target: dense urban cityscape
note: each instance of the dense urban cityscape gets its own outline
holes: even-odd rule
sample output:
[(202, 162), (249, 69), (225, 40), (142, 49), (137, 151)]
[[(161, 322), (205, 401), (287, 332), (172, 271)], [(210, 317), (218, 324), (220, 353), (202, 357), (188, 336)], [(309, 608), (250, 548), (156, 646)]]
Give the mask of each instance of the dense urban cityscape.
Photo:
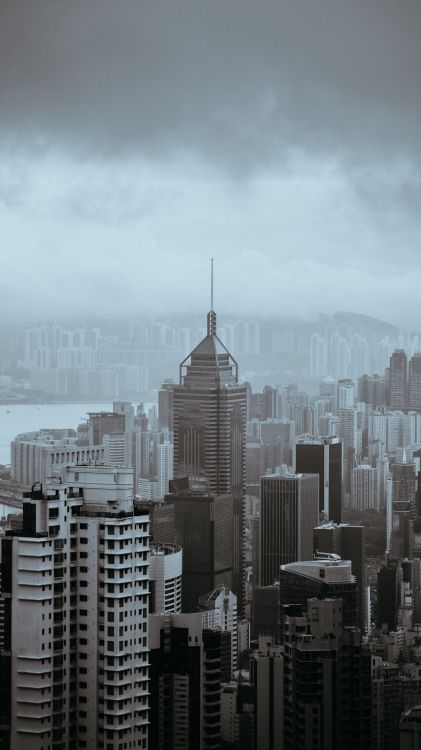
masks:
[[(1, 746), (13, 748), (237, 748), (244, 750), (316, 748), (407, 748), (419, 737), (418, 711), (421, 700), (421, 354), (417, 352), (419, 338), (371, 320), (329, 321), (316, 332), (314, 323), (294, 328), (248, 320), (219, 327), (212, 307), (205, 327), (179, 328), (155, 321), (128, 324), (138, 335), (128, 340), (79, 327), (44, 325), (23, 328), (3, 359), (4, 412), (27, 393), (41, 402), (50, 398), (126, 395), (139, 400), (114, 400), (108, 411), (90, 411), (81, 423), (15, 435), (10, 446), (10, 466), (3, 466), (0, 490), (2, 506), (0, 628)], [(254, 388), (242, 373), (242, 360), (262, 355), (264, 331), (281, 361), (301, 348), (302, 364), (297, 379), (310, 384), (307, 392), (295, 382)], [(172, 371), (172, 357), (179, 357), (179, 379), (166, 377), (156, 390), (147, 377)]]
[(421, 750), (421, 0), (151, 0), (0, 0), (0, 750)]

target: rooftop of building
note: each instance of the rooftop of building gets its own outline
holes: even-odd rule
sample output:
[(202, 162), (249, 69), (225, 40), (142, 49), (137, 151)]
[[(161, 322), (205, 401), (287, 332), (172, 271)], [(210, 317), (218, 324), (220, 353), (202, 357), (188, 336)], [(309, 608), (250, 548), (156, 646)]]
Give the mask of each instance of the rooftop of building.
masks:
[(150, 546), (150, 554), (153, 555), (163, 556), (170, 555), (178, 553), (182, 551), (182, 547), (178, 545), (174, 544), (168, 544), (153, 542)]
[(352, 572), (351, 561), (347, 560), (326, 558), (324, 559), (302, 561), (281, 565), (280, 570), (287, 573), (291, 573), (323, 582), (327, 584), (332, 583), (354, 583), (356, 579)]

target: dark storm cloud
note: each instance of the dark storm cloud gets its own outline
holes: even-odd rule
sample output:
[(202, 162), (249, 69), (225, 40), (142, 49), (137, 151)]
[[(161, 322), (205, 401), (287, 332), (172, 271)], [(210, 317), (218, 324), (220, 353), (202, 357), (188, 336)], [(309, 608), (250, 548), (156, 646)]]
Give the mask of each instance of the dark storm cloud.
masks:
[(293, 148), (365, 161), (404, 156), (420, 160), (421, 70), (420, 60), (421, 4), (418, 0), (306, 0), (206, 0), (112, 0), (2, 0), (0, 6), (0, 103), (1, 131), (8, 144), (26, 143), (41, 149), (52, 143), (109, 157), (131, 152), (151, 158), (189, 152), (217, 163), (225, 162), (235, 170), (272, 163)]

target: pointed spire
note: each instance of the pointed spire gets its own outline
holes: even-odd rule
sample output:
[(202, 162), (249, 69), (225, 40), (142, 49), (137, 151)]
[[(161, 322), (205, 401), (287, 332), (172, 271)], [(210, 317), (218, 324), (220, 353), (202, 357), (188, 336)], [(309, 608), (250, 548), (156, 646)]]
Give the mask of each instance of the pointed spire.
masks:
[(213, 266), (214, 260), (212, 256), (211, 261), (211, 308), (208, 314), (207, 319), (207, 335), (212, 336), (216, 335), (216, 315), (213, 308), (214, 306), (214, 270)]
[(214, 285), (214, 271), (213, 267), (214, 261), (213, 257), (211, 257), (211, 308), (210, 308), (212, 313), (213, 309), (213, 303)]

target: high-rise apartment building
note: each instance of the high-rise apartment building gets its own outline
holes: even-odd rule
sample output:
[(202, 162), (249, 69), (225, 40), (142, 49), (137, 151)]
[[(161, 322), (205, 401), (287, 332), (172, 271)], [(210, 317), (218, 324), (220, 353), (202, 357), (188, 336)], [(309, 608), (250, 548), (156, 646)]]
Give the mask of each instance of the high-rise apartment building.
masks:
[(304, 438), (297, 439), (295, 463), (297, 472), (317, 474), (319, 478), (319, 510), (324, 513), (327, 520), (331, 520), (337, 523), (341, 523), (342, 511), (342, 445), (337, 438), (322, 438), (315, 440)]
[(380, 507), (380, 495), (379, 472), (377, 468), (374, 468), (367, 464), (361, 464), (354, 468), (351, 473), (351, 493), (350, 504), (353, 509), (360, 510), (366, 510), (371, 509), (379, 511)]
[(390, 359), (389, 392), (390, 407), (394, 410), (404, 409), (406, 407), (407, 399), (407, 356), (404, 350), (400, 349), (393, 352)]
[(260, 542), (260, 585), (268, 586), (278, 579), (280, 565), (304, 559), (311, 558), (313, 545), (312, 541), (313, 529), (318, 524), (319, 492), (319, 477), (314, 474), (272, 474), (261, 478)]
[(409, 363), (408, 394), (408, 408), (419, 411), (421, 408), (421, 353), (415, 353)]
[(355, 401), (355, 386), (354, 382), (350, 379), (340, 379), (338, 382), (338, 389), (337, 406), (338, 410), (342, 409), (353, 408)]
[[(358, 417), (356, 409), (352, 408), (339, 409), (338, 430), (338, 437), (343, 445), (343, 477), (347, 493), (350, 491), (351, 483), (351, 472), (354, 467), (356, 454), (360, 453), (358, 444), (359, 442)], [(337, 519), (328, 519), (332, 521)]]
[(11, 750), (69, 750), (73, 748), (108, 748), (116, 750), (125, 746), (148, 748), (148, 636), (147, 632), (149, 523), (147, 516), (137, 512), (133, 502), (133, 480), (131, 470), (106, 467), (76, 466), (67, 468), (62, 482), (36, 486), (24, 497), (22, 529), (7, 534), (2, 540), (2, 595), (6, 611), (5, 651), (2, 657), (6, 667), (0, 675), (2, 701), (7, 707)]
[[(247, 404), (247, 388), (238, 382), (238, 365), (218, 337), (216, 331), (216, 315), (212, 308), (207, 317), (207, 334), (180, 366), (180, 383), (174, 387), (173, 395), (174, 417), (174, 477), (207, 477), (210, 491), (214, 496), (231, 495), (233, 502), (233, 531), (230, 543), (233, 559), (233, 575), (232, 588), (238, 599), (239, 611), (242, 612), (243, 590), (243, 515), (245, 476), (245, 435)], [(199, 593), (205, 593), (209, 587)]]
[(173, 479), (173, 443), (166, 439), (164, 442), (158, 444), (157, 449), (157, 471), (158, 493), (159, 497), (163, 497), (169, 492), (169, 481)]

